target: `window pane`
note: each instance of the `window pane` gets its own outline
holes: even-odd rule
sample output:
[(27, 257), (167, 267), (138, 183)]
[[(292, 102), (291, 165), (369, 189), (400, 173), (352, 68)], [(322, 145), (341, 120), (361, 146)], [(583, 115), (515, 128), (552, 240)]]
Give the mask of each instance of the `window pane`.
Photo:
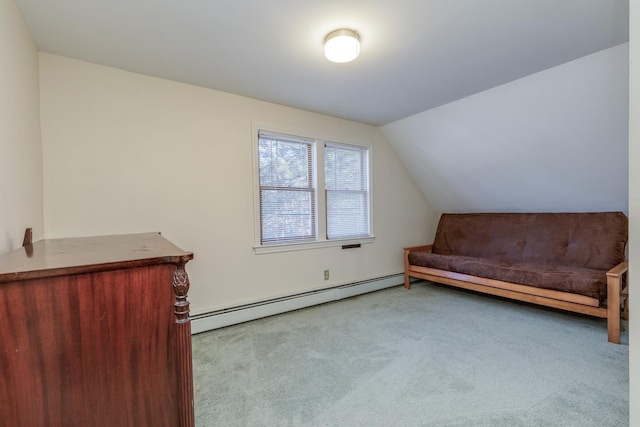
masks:
[(307, 188), (311, 186), (311, 177), (309, 172), (310, 160), (310, 144), (297, 142), (290, 142), (273, 139), (259, 138), (260, 186)]
[(349, 238), (369, 236), (368, 207), (369, 209), (368, 194), (364, 192), (335, 191), (327, 191), (327, 235), (329, 239)]
[(288, 240), (303, 240), (315, 238), (315, 231), (313, 209), (313, 191), (265, 190), (261, 190), (261, 204), (262, 242), (269, 242)]
[(367, 184), (366, 162), (363, 162), (363, 155), (362, 150), (346, 149), (329, 146), (328, 151), (325, 151), (326, 179), (326, 188), (329, 190), (366, 190)]

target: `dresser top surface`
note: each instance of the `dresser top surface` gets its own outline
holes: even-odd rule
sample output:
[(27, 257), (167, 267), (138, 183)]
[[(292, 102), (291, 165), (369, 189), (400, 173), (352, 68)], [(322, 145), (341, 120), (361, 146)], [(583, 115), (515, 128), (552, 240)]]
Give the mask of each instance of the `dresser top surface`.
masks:
[(193, 258), (193, 254), (182, 250), (157, 233), (133, 234), (51, 239), (42, 240), (0, 256), (0, 283), (10, 281), (104, 270), (168, 263), (184, 263)]

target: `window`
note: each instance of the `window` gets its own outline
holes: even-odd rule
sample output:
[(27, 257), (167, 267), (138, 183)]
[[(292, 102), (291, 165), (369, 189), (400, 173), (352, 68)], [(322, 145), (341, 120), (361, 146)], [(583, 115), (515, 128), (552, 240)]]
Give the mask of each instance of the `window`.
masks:
[(259, 134), (260, 217), (261, 243), (288, 242), (311, 240), (316, 239), (315, 204), (315, 193), (313, 183), (312, 151), (313, 141), (264, 133)]
[(257, 129), (256, 158), (256, 179), (258, 183), (256, 197), (256, 253), (314, 247), (318, 245), (338, 245), (345, 240), (366, 243), (373, 240), (370, 230), (369, 148), (277, 133)]
[(331, 143), (325, 143), (324, 157), (325, 161), (325, 182), (327, 221), (327, 239), (339, 239), (369, 236), (369, 211), (368, 148)]

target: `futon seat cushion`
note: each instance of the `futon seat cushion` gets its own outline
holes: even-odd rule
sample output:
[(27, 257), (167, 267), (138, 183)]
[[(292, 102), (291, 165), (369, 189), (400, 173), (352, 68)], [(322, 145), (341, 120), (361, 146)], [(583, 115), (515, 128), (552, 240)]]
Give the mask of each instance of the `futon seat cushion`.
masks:
[(409, 256), (409, 264), (491, 279), (541, 288), (569, 292), (595, 298), (602, 301), (606, 298), (607, 283), (606, 270), (599, 270), (581, 267), (523, 262), (501, 260), (455, 255), (445, 255), (422, 252), (411, 252)]

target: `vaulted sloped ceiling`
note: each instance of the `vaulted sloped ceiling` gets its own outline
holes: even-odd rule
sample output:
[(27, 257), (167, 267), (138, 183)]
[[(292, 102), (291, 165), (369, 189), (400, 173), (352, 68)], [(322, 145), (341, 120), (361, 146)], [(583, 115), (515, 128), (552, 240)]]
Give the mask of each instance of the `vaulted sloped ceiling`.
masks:
[[(95, 1), (70, 0), (16, 0), (40, 51), (200, 86), (375, 125), (382, 125), (628, 41), (628, 0), (333, 0), (311, 1), (289, 0), (123, 0)], [(323, 56), (323, 40), (328, 33), (339, 28), (357, 29), (361, 39), (361, 55), (356, 61), (346, 64), (329, 63)]]
[(418, 114), (382, 127), (383, 132), (400, 156), (434, 209), (441, 212), (487, 211), (573, 211), (628, 210), (628, 44), (626, 43)]

